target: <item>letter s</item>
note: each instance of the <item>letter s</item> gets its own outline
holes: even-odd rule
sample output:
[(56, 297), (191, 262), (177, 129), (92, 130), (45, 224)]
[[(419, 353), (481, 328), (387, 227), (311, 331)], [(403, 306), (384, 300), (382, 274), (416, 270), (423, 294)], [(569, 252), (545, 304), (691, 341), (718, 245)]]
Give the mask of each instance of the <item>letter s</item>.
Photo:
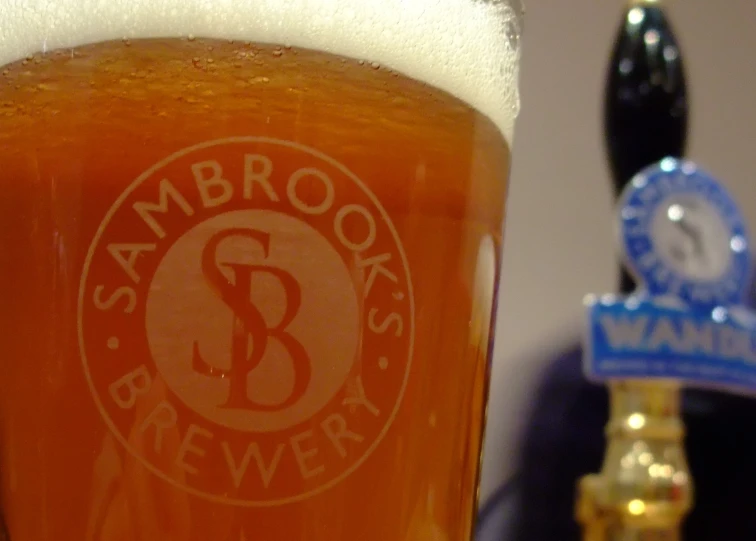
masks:
[(106, 300), (102, 301), (102, 296), (105, 286), (99, 284), (94, 291), (93, 300), (95, 307), (102, 311), (106, 311), (112, 309), (119, 300), (124, 297), (128, 298), (128, 302), (124, 308), (124, 313), (131, 314), (136, 307), (137, 299), (136, 293), (132, 288), (125, 286), (120, 287), (113, 292)]
[(403, 319), (398, 313), (394, 312), (385, 317), (380, 324), (376, 323), (375, 319), (378, 309), (374, 308), (369, 311), (368, 324), (369, 329), (377, 334), (384, 334), (389, 328), (392, 323), (395, 323), (396, 329), (394, 333), (395, 337), (401, 337), (403, 330)]

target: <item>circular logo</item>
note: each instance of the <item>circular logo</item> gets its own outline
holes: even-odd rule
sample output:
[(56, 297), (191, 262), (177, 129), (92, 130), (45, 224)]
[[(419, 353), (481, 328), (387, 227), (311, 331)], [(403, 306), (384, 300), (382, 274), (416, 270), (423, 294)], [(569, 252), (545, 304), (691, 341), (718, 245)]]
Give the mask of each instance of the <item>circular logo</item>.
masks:
[(383, 438), (399, 408), (412, 358), (414, 311), (411, 282), (403, 248), (388, 214), (368, 188), (342, 165), (316, 151), (290, 142), (252, 137), (214, 141), (180, 151), (149, 169), (129, 186), (106, 215), (90, 247), (82, 275), (79, 300), (79, 342), (84, 367), (96, 403), (109, 427), (129, 452), (160, 477), (186, 491), (219, 502), (250, 506), (274, 505), (306, 498), (339, 482), (366, 460)]
[(619, 208), (621, 243), (627, 265), (651, 296), (676, 296), (689, 305), (706, 308), (718, 305), (741, 304), (750, 285), (752, 265), (744, 219), (734, 201), (724, 188), (712, 177), (690, 162), (667, 158), (641, 172), (629, 183), (620, 200)]

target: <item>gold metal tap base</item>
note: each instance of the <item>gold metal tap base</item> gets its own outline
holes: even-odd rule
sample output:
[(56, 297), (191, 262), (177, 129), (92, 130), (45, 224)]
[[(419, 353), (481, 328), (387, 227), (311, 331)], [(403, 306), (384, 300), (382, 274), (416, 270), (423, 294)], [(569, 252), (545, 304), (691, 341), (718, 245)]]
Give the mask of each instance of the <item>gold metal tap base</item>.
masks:
[(693, 488), (683, 446), (684, 429), (680, 414), (680, 387), (678, 382), (662, 380), (624, 380), (610, 383), (610, 419), (606, 427), (607, 449), (601, 473), (584, 477), (579, 483), (576, 515), (583, 528), (583, 541), (680, 541), (680, 525), (692, 506)]

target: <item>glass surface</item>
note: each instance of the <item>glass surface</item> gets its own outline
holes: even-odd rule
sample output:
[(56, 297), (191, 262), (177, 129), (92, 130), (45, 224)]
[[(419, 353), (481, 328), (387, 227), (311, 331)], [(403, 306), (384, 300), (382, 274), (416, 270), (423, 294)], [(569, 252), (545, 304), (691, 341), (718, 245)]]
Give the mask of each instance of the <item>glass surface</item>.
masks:
[(0, 363), (0, 502), (9, 540), (16, 541), (467, 541), (472, 536), (512, 131), (519, 104), (517, 86), (521, 8), (518, 2), (487, 0), (37, 0), (0, 3), (0, 291), (4, 352)]

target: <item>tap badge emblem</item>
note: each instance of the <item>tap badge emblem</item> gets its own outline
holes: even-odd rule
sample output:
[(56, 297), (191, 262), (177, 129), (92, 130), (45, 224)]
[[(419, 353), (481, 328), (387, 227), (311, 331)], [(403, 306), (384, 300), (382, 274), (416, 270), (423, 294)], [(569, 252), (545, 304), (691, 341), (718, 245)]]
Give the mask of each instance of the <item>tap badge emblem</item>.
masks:
[(286, 141), (249, 137), (210, 142), (178, 152), (149, 169), (128, 187), (103, 219), (89, 250), (81, 281), (79, 303), (79, 344), (86, 375), (100, 412), (118, 441), (147, 468), (176, 487), (210, 500), (244, 506), (265, 506), (300, 500), (335, 485), (358, 468), (379, 445), (397, 413), (407, 381), (412, 355), (415, 310), (406, 256), (390, 216), (366, 185), (337, 161), (310, 148)]
[(744, 219), (732, 198), (718, 182), (691, 162), (667, 159), (645, 170), (632, 179), (620, 198), (618, 215), (621, 245), (626, 265), (651, 296), (673, 296), (692, 306), (729, 306), (743, 303), (751, 277), (751, 258)]
[(667, 158), (637, 174), (627, 186), (618, 205), (619, 237), (625, 264), (638, 282), (638, 290), (628, 298), (609, 295), (587, 297), (587, 334), (585, 340), (584, 368), (589, 379), (601, 381), (617, 378), (676, 378), (691, 385), (726, 388), (739, 392), (756, 392), (756, 317), (744, 306), (751, 284), (752, 260), (746, 224), (734, 200), (720, 183), (691, 162)]

